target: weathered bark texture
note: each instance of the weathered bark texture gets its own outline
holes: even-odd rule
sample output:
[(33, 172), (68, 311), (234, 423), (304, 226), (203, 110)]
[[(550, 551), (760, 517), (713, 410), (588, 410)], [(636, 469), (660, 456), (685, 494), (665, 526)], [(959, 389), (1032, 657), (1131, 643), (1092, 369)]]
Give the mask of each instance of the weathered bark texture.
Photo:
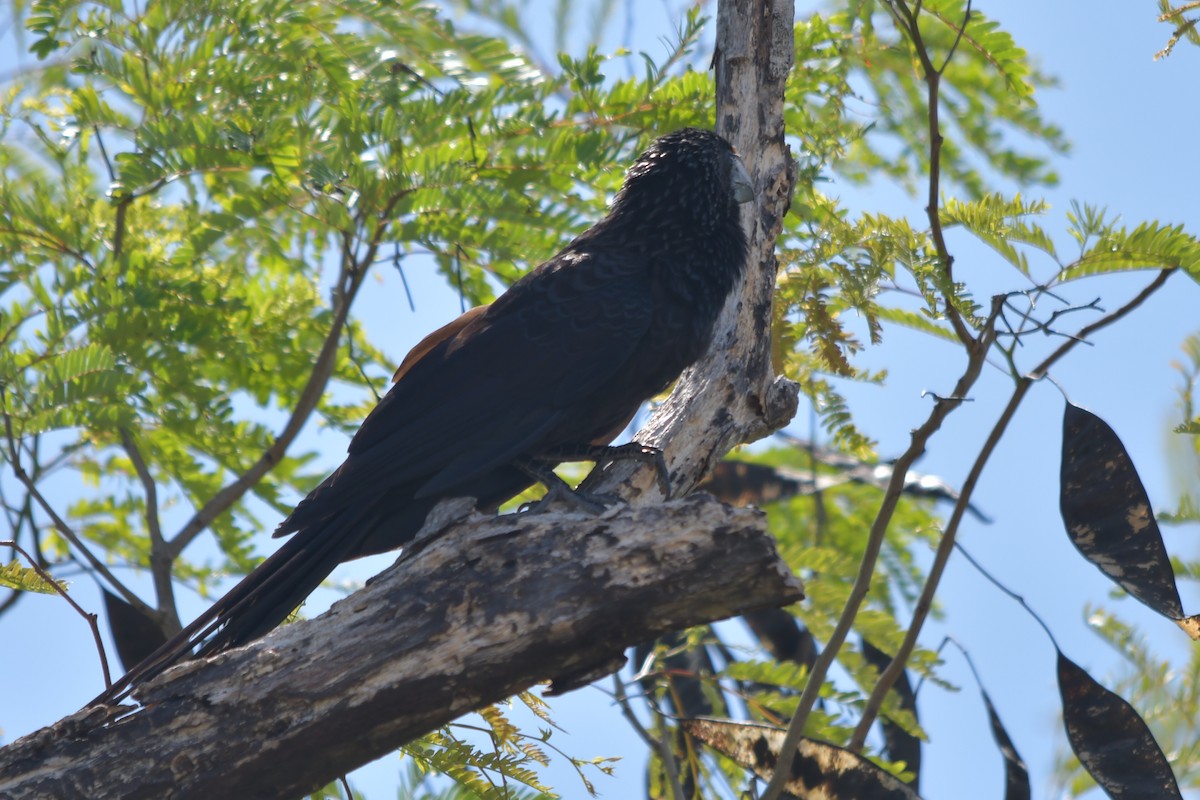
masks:
[[(676, 495), (693, 488), (732, 447), (764, 437), (789, 423), (798, 406), (798, 385), (774, 373), (770, 355), (772, 304), (778, 266), (774, 251), (795, 184), (795, 166), (784, 138), (783, 94), (794, 59), (794, 3), (790, 0), (722, 0), (718, 6), (717, 50), (713, 60), (717, 98), (716, 130), (737, 148), (753, 179), (757, 198), (743, 207), (743, 220), (751, 247), (742, 288), (731, 296), (716, 326), (713, 343), (707, 355), (683, 375), (672, 393), (636, 437), (639, 441), (662, 449), (671, 474), (671, 486)], [(660, 499), (652, 468), (622, 462), (589, 477), (586, 487), (618, 492), (635, 504)]]
[(247, 647), (174, 668), (135, 693), (144, 706), (119, 719), (117, 709), (88, 709), (0, 749), (0, 798), (173, 798), (196, 797), (283, 798), (298, 796), (462, 714), (548, 679), (566, 689), (617, 669), (626, 647), (669, 631), (734, 615), (751, 608), (783, 605), (801, 598), (801, 585), (780, 560), (759, 511), (732, 509), (703, 494), (681, 501), (635, 509), (621, 506), (600, 518), (556, 513), (470, 520), (415, 546), (369, 585), (316, 619), (290, 625)]

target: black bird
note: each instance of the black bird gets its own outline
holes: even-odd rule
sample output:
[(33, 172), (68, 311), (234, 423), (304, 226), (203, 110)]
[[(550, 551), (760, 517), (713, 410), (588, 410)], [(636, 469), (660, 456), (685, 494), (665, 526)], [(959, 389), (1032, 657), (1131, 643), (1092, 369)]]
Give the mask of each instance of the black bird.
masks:
[(662, 391), (708, 348), (717, 316), (742, 272), (748, 249), (737, 206), (753, 197), (749, 176), (732, 147), (714, 132), (686, 128), (656, 139), (628, 171), (606, 217), (573, 240), (563, 250), (515, 283), (491, 305), (474, 308), (425, 338), (403, 359), (391, 390), (369, 414), (349, 444), (347, 460), (304, 499), (274, 532), (294, 536), (188, 627), (139, 664), (94, 702), (111, 702), (199, 648), (202, 655), (250, 642), (280, 624), (340, 562), (401, 547), (417, 534), (431, 509), (443, 498), (474, 497), (479, 510), (492, 511), (539, 479), (552, 480), (550, 469), (561, 461), (601, 454), (647, 399)]

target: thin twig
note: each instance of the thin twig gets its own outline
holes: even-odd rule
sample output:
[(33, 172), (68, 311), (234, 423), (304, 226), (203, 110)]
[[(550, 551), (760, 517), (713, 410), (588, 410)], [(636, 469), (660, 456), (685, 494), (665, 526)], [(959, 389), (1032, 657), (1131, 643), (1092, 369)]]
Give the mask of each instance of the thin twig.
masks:
[(0, 616), (11, 610), (27, 593), (19, 590), (13, 589), (10, 593), (0, 604)]
[(347, 354), (347, 358), (355, 367), (364, 383), (371, 391), (374, 396), (377, 403), (381, 401), (382, 398), (375, 386), (373, 381), (368, 376), (363, 366), (354, 350), (354, 335), (351, 326), (346, 326)]
[[(1050, 628), (1040, 615), (1036, 613), (1023, 596), (1010, 589), (986, 569), (959, 543), (955, 543), (955, 547), (958, 551), (976, 570), (1001, 591), (1021, 605), (1024, 609), (1044, 631), (1056, 649), (1061, 650)], [(970, 658), (963, 646), (956, 641), (952, 640), (967, 658), (970, 664)], [(978, 682), (982, 683), (972, 663), (971, 668)]]
[[(11, 418), (5, 409), (3, 417), (11, 466), (14, 474), (33, 499), (50, 518), (58, 532), (75, 548), (79, 551), (95, 572), (104, 578), (127, 602), (147, 614), (153, 616), (155, 612), (113, 576), (105, 564), (96, 557), (67, 523), (57, 513), (41, 493), (34, 482), (21, 465)], [(0, 382), (0, 405), (7, 409), (6, 389)]]
[(416, 309), (414, 299), (404, 271), (402, 260), (403, 256), (398, 241), (394, 246), (394, 251), (392, 259), (392, 263), (399, 275), (404, 289), (409, 306), (411, 311), (415, 313)]
[(612, 696), (620, 708), (623, 715), (637, 734), (649, 748), (654, 749), (658, 748), (658, 743), (637, 718), (629, 702), (629, 698), (619, 673), (613, 673), (614, 688)]
[[(1003, 335), (1014, 337), (1015, 341), (1019, 342), (1020, 338), (1031, 333), (1040, 332), (1047, 336), (1055, 336), (1070, 337), (1071, 335), (1052, 328), (1059, 318), (1068, 314), (1086, 310), (1103, 312), (1099, 305), (1101, 298), (1097, 298), (1086, 304), (1071, 306), (1053, 311), (1045, 321), (1034, 319), (1032, 315), (1034, 308), (1032, 300), (1030, 309), (1024, 310), (1015, 307), (1010, 300), (1006, 298), (1005, 307), (1011, 310), (1021, 318), (1021, 325), (1019, 329), (1013, 329), (1005, 318), (1004, 322), (1009, 331)], [(1027, 295), (1023, 291), (1015, 294)]]
[(662, 723), (662, 736), (658, 741), (659, 759), (662, 763), (662, 769), (666, 770), (667, 780), (671, 782), (671, 794), (675, 800), (685, 800), (689, 796), (684, 794), (683, 785), (679, 777), (679, 762), (671, 745), (671, 728)]
[[(907, 31), (921, 65), (927, 87), (928, 125), (930, 163), (926, 212), (930, 222), (930, 234), (939, 260), (943, 267), (947, 285), (945, 314), (960, 341), (968, 346), (974, 338), (964, 323), (958, 310), (953, 303), (953, 259), (948, 250), (940, 217), (940, 160), (943, 138), (940, 132), (939, 109), (940, 81), (944, 70), (949, 62), (949, 57), (940, 69), (934, 67), (920, 31), (917, 17), (920, 12), (920, 3), (910, 12), (901, 0), (896, 0), (888, 4), (901, 27)], [(968, 2), (967, 13), (969, 20), (970, 6)], [(955, 39), (955, 49), (959, 40)]]
[(85, 619), (91, 629), (100, 659), (104, 679), (106, 687), (110, 687), (112, 683), (108, 662), (98, 626), (97, 615), (87, 612), (74, 601), (58, 582), (38, 564), (36, 559), (12, 540), (0, 541), (0, 546), (8, 546), (23, 556), (33, 570), (81, 616)]
[(674, 800), (686, 800), (679, 779), (677, 763), (668, 742), (664, 739), (657, 739), (645, 728), (637, 718), (629, 702), (623, 682), (618, 672), (613, 675), (614, 687), (613, 695), (621, 710), (623, 715), (634, 730), (652, 750), (657, 751), (666, 771), (671, 792)]
[[(696, 751), (693, 737), (684, 728), (678, 727), (675, 732), (681, 738), (683, 747), (685, 751), (683, 755), (691, 774), (691, 791), (688, 796), (694, 795), (700, 782), (700, 774), (699, 755)], [(680, 720), (686, 712), (673, 677), (677, 675), (683, 677), (694, 677), (695, 673), (668, 669), (662, 673), (673, 706), (676, 710), (675, 720)], [(663, 733), (664, 745), (670, 729), (664, 726)]]
[(1033, 382), (1044, 376), (1053, 365), (1094, 332), (1117, 321), (1139, 306), (1163, 285), (1173, 270), (1165, 269), (1146, 287), (1125, 305), (1082, 329), (1048, 356), (1028, 375), (1020, 377), (1008, 402), (984, 444), (960, 490), (960, 494), (939, 544), (904, 640), (890, 663), (881, 675), (869, 698), (849, 744), (850, 749), (861, 748), (887, 693), (904, 670), (925, 621), (932, 606), (935, 593), (954, 546), (958, 529), (976, 485), (987, 462)]
[[(3, 507), (11, 532), (11, 536), (14, 541), (19, 539), (24, 520), (22, 511), (10, 505), (4, 495), (2, 487), (0, 487), (0, 507)], [(9, 611), (26, 593), (19, 590), (13, 589), (8, 597), (0, 602), (0, 616)], [(24, 508), (30, 510), (30, 499), (26, 493)], [(11, 557), (16, 558), (16, 551), (14, 550)]]
[(116, 182), (117, 178), (106, 148), (103, 143), (102, 136), (98, 124), (93, 123), (92, 128), (98, 146), (111, 181)]
[(162, 546), (163, 540), (158, 513), (157, 492), (156, 483), (148, 468), (144, 458), (127, 428), (121, 427), (120, 432), (123, 447), (130, 459), (146, 493), (146, 521), (152, 548)]
[(84, 252), (72, 248), (63, 242), (57, 241), (38, 231), (30, 231), (14, 228), (0, 227), (0, 233), (29, 239), (57, 253), (71, 256), (90, 270), (95, 268)]
[(455, 244), (455, 275), (460, 303), (460, 313), (465, 313), (466, 309), (466, 300), (463, 280), (462, 261), (462, 255), (465, 249), (459, 244)]
[(937, 71), (939, 76), (943, 75), (961, 42), (971, 18), (971, 2), (968, 0), (966, 7), (962, 24), (956, 33), (956, 37), (945, 58), (942, 65)]
[[(536, 743), (537, 745), (546, 747), (566, 760), (573, 768), (582, 781), (587, 785), (588, 781), (578, 761), (548, 739), (538, 736), (532, 736), (517, 730), (515, 737)], [(460, 728), (490, 735), (494, 738), (495, 732), (492, 728), (485, 729), (481, 727), (460, 722), (452, 722), (448, 727)], [(564, 730), (550, 720), (542, 720), (559, 730)]]
[[(494, 757), (498, 763), (502, 761), (503, 755), (501, 751), (501, 746), (499, 738), (496, 733), (495, 729), (489, 726), (487, 733), (492, 743)], [(507, 798), (510, 796), (510, 792), (507, 781), (507, 775), (505, 770), (501, 768), (496, 770), (500, 776), (502, 792), (501, 797)], [(488, 777), (489, 782), (496, 788), (494, 782)]]

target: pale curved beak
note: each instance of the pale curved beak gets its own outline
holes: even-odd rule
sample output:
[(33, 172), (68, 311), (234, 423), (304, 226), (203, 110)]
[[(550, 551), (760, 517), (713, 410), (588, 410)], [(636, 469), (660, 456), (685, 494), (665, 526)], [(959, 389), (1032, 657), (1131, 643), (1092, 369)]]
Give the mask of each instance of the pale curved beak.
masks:
[(755, 195), (751, 178), (740, 157), (734, 156), (731, 174), (731, 184), (736, 202), (740, 204), (752, 201)]

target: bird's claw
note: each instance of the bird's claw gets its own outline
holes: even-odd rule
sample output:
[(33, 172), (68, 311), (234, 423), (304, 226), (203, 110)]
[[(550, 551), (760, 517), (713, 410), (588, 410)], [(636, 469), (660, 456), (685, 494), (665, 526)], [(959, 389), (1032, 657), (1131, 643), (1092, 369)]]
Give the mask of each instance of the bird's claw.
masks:
[(614, 447), (610, 447), (606, 457), (611, 461), (626, 459), (654, 466), (656, 474), (656, 482), (666, 501), (670, 500), (672, 496), (669, 471), (662, 450), (659, 448), (634, 442)]
[(573, 490), (564, 484), (554, 484), (548, 488), (547, 493), (540, 499), (522, 505), (519, 510), (524, 513), (535, 514), (546, 513), (552, 510), (555, 503), (562, 503), (574, 510), (593, 515), (600, 515), (612, 505), (621, 502), (621, 498), (613, 494), (584, 492), (577, 489)]

